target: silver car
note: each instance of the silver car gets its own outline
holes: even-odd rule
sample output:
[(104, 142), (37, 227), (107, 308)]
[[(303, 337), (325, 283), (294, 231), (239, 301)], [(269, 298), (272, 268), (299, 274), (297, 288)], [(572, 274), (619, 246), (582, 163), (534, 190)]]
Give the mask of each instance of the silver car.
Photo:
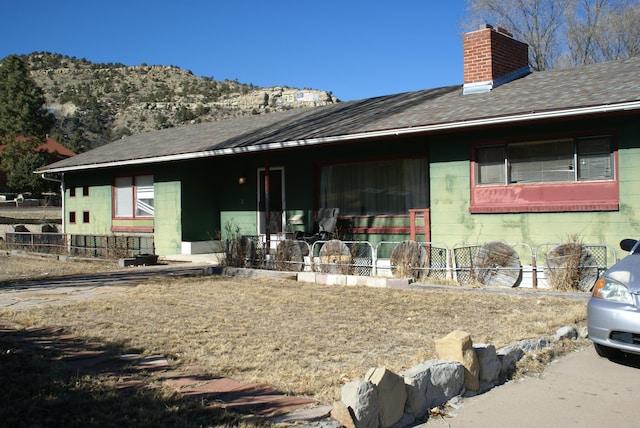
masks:
[(589, 338), (593, 341), (596, 352), (602, 357), (611, 357), (620, 352), (631, 353), (640, 355), (640, 240), (626, 239), (620, 242), (621, 249), (630, 252), (626, 257), (616, 263), (599, 278), (595, 285), (587, 308), (588, 328)]

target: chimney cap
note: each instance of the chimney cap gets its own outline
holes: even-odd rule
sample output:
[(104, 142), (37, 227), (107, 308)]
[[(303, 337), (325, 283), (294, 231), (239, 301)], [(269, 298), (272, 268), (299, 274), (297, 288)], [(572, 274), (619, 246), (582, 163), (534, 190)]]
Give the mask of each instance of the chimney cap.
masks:
[(497, 27), (496, 30), (499, 34), (500, 33), (504, 34), (510, 37), (513, 37), (513, 34), (506, 29), (502, 27)]

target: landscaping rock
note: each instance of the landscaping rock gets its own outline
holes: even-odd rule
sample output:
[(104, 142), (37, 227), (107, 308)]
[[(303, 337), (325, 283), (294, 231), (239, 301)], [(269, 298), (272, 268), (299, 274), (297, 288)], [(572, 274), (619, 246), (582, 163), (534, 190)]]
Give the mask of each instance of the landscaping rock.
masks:
[(487, 390), (494, 386), (498, 382), (500, 375), (502, 365), (497, 356), (495, 346), (490, 344), (480, 344), (478, 345), (474, 345), (474, 350), (477, 356), (479, 364), (479, 372), (480, 390)]
[(393, 426), (403, 417), (407, 394), (403, 378), (385, 368), (371, 368), (364, 378), (377, 386), (377, 391), (379, 407), (379, 418), (380, 426), (384, 428)]
[(521, 348), (511, 345), (501, 348), (496, 352), (499, 360), (501, 364), (500, 375), (500, 379), (504, 380), (510, 377), (513, 372), (514, 372), (517, 361), (521, 359), (524, 354), (524, 352)]
[(416, 418), (421, 418), (426, 415), (429, 409), (444, 404), (449, 400), (462, 392), (464, 381), (464, 367), (459, 363), (454, 361), (434, 360), (430, 360), (402, 372), (407, 390), (406, 411), (411, 414)]
[(455, 330), (446, 336), (435, 340), (435, 345), (436, 351), (440, 359), (458, 361), (464, 366), (464, 385), (467, 390), (476, 391), (479, 389), (479, 363), (475, 352), (473, 348), (473, 344), (469, 333), (459, 330)]
[(578, 329), (578, 333), (580, 338), (584, 339), (588, 338), (588, 330), (587, 326), (583, 326)]
[(331, 412), (331, 417), (337, 421), (345, 428), (356, 428), (353, 412), (346, 404), (341, 401), (333, 402), (333, 406)]
[(520, 349), (523, 353), (534, 352), (539, 351), (550, 345), (549, 340), (545, 338), (538, 339), (528, 339), (519, 341), (500, 349), (506, 352), (510, 352), (510, 350), (515, 348)]
[(344, 385), (341, 392), (341, 400), (348, 408), (351, 414), (356, 428), (379, 428), (379, 408), (377, 388), (376, 385), (369, 381), (361, 380), (354, 380)]
[(564, 339), (576, 340), (578, 337), (578, 332), (576, 328), (572, 326), (566, 326), (558, 329), (551, 337), (551, 341), (558, 341)]

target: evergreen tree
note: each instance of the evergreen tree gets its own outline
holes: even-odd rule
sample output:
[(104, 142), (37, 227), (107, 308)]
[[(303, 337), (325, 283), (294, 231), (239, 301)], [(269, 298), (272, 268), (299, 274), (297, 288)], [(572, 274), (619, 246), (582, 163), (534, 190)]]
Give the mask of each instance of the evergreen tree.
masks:
[(22, 136), (43, 139), (55, 123), (55, 118), (43, 108), (45, 101), (44, 93), (31, 77), (26, 63), (18, 55), (9, 55), (0, 62), (0, 138)]
[[(31, 77), (26, 63), (17, 55), (11, 55), (0, 61), (0, 143), (6, 146), (0, 154), (0, 167), (6, 174), (8, 188), (17, 191), (40, 191), (49, 186), (40, 178), (32, 172), (47, 163), (47, 158), (44, 152), (36, 150), (54, 124), (56, 119), (44, 109), (45, 99), (42, 89), (37, 86)], [(20, 139), (16, 137), (25, 137)]]

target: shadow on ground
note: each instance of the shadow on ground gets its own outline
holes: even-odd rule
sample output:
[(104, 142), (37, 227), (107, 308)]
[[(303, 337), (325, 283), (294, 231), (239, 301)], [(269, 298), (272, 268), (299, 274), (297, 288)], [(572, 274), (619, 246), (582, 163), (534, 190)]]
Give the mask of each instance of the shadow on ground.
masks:
[(119, 426), (159, 427), (244, 426), (265, 426), (265, 421), (230, 411), (203, 398), (192, 399), (165, 385), (157, 380), (157, 372), (168, 368), (161, 363), (165, 358), (144, 358), (120, 343), (106, 346), (65, 334), (61, 329), (51, 327), (17, 330), (10, 325), (0, 323), (0, 418), (4, 426), (25, 427), (43, 426), (50, 427), (102, 427)]

